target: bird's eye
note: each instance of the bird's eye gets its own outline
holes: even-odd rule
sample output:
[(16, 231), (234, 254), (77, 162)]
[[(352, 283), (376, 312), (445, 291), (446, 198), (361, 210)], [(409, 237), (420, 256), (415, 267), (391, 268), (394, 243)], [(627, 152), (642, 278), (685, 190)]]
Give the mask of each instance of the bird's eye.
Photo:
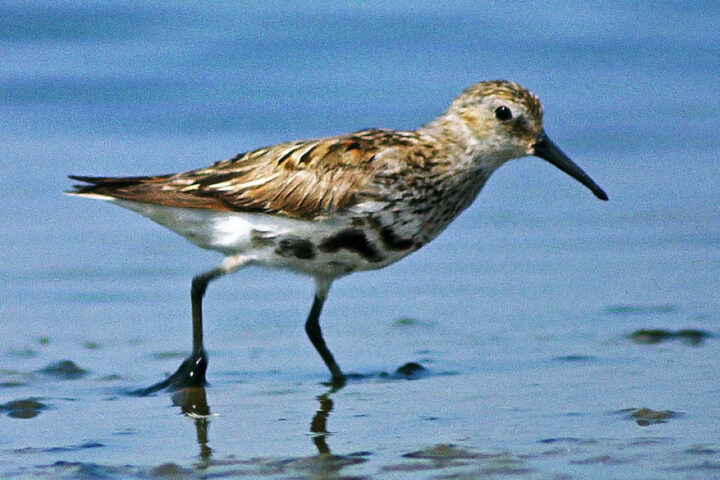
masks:
[(495, 113), (496, 118), (501, 121), (506, 121), (512, 119), (512, 113), (509, 107), (503, 105), (496, 108)]

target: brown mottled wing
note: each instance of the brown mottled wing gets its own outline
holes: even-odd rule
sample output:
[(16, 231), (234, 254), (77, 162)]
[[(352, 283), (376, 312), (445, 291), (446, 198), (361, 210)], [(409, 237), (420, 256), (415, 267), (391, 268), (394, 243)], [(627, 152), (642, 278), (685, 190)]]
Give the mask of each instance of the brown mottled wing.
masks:
[(94, 185), (77, 187), (77, 193), (93, 193), (132, 200), (172, 206), (281, 214), (289, 217), (313, 219), (349, 207), (366, 199), (374, 198), (372, 179), (391, 162), (408, 163), (397, 148), (392, 155), (386, 154), (395, 147), (412, 150), (414, 145), (420, 147), (414, 132), (396, 132), (384, 130), (368, 130), (332, 138), (284, 143), (239, 155), (234, 158), (216, 163), (208, 167), (179, 174), (153, 177), (111, 178), (72, 177)]

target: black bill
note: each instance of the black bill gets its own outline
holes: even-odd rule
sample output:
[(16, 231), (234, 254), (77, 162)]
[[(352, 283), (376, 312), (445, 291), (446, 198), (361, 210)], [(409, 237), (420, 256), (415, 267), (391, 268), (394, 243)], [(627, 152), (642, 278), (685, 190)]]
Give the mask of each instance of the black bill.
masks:
[(607, 194), (577, 165), (558, 147), (549, 139), (543, 130), (539, 134), (533, 147), (535, 155), (547, 161), (575, 179), (591, 190), (596, 197), (602, 200), (608, 200)]

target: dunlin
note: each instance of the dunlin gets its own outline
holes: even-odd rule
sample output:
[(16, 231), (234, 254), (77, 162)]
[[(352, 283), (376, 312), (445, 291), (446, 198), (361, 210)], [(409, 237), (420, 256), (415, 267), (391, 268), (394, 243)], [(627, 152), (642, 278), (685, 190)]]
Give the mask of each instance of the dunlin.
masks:
[(287, 269), (314, 277), (315, 295), (305, 326), (307, 335), (331, 372), (333, 383), (342, 384), (346, 378), (323, 339), (319, 324), (320, 313), (333, 280), (354, 272), (382, 268), (421, 248), (443, 231), (454, 218), (472, 203), (491, 174), (508, 160), (531, 155), (543, 158), (583, 184), (600, 199), (607, 200), (605, 192), (549, 139), (543, 128), (542, 107), (537, 97), (521, 86), (507, 81), (488, 81), (475, 84), (455, 98), (445, 113), (415, 131), (372, 129), (328, 138), (288, 142), (251, 151), (200, 169), (169, 175), (133, 177), (106, 177), (70, 176), (81, 183), (70, 194), (107, 200), (141, 214), (179, 234), (200, 247), (221, 252), (226, 257), (218, 267), (193, 277), (191, 290), (193, 333), (193, 351), (172, 376), (146, 389), (146, 393), (169, 387), (204, 385), (208, 358), (203, 345), (202, 299), (210, 281), (249, 265)]

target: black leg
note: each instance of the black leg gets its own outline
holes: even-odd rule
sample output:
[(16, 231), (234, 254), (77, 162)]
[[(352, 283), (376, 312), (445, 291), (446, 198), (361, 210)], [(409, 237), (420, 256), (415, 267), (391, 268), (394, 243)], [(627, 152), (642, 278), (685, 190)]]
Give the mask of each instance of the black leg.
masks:
[(326, 298), (316, 295), (313, 304), (305, 325), (305, 329), (308, 336), (317, 351), (320, 355), (332, 374), (332, 383), (335, 385), (341, 385), (345, 383), (346, 377), (342, 372), (329, 349), (328, 349), (324, 340), (322, 334), (319, 324), (319, 318), (325, 299)]
[(144, 389), (138, 390), (136, 394), (147, 395), (165, 389), (176, 390), (191, 387), (197, 387), (206, 385), (206, 372), (208, 364), (208, 358), (203, 345), (202, 306), (202, 300), (209, 282), (226, 273), (224, 269), (218, 268), (199, 275), (193, 278), (191, 289), (192, 317), (193, 331), (193, 348), (190, 355), (180, 366), (176, 372), (164, 380)]

